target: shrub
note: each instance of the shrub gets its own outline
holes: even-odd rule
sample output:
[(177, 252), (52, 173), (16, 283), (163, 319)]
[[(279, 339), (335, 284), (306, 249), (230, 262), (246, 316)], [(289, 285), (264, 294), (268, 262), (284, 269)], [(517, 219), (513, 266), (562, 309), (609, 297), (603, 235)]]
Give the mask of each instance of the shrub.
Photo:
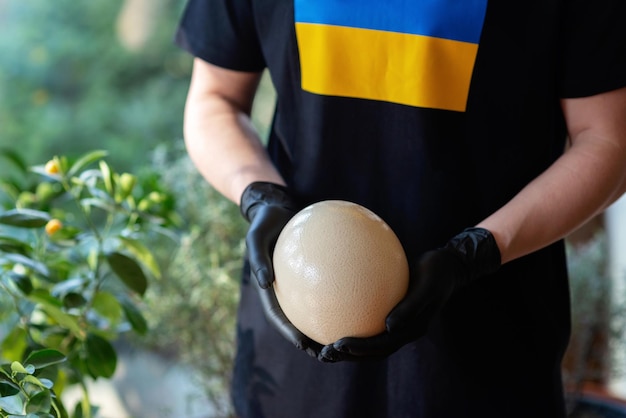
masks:
[[(130, 173), (116, 173), (104, 160), (105, 152), (93, 151), (72, 162), (64, 157), (55, 157), (44, 166), (33, 167), (33, 173), (27, 174), (25, 164), (12, 152), (3, 155), (24, 171), (17, 179), (1, 180), (3, 209), (0, 213), (0, 306), (0, 321), (5, 332), (0, 340), (0, 358), (7, 362), (0, 367), (0, 417), (90, 417), (96, 409), (90, 402), (85, 383), (87, 378), (110, 378), (116, 369), (117, 355), (111, 342), (128, 330), (144, 335), (148, 327), (141, 310), (142, 298), (148, 287), (148, 277), (160, 277), (160, 269), (153, 254), (143, 243), (152, 233), (170, 234), (176, 222), (171, 196), (164, 190), (155, 187), (153, 179), (144, 180)], [(60, 396), (65, 386), (77, 384), (84, 388), (84, 397), (70, 415)]]
[(203, 180), (187, 156), (179, 152), (167, 153), (163, 147), (155, 159), (156, 170), (161, 172), (164, 186), (173, 191), (177, 204), (178, 212), (186, 223), (179, 247), (173, 254), (169, 266), (163, 270), (163, 278), (149, 289), (146, 295), (146, 317), (152, 331), (142, 340), (154, 349), (172, 351), (178, 359), (198, 372), (197, 382), (214, 405), (219, 416), (226, 417), (232, 413), (228, 396), (235, 345), (235, 313), (239, 298), (239, 280), (244, 249), (244, 237), (246, 225), (239, 213), (238, 207), (223, 197)]

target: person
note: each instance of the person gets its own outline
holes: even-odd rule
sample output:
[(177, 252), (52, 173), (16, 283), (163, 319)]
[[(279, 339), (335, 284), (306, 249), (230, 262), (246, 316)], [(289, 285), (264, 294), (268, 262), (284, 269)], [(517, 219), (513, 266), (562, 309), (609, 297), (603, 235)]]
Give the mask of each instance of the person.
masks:
[[(185, 110), (184, 135), (191, 161), (211, 185), (238, 205), (250, 224), (238, 317), (232, 400), (238, 417), (551, 418), (566, 417), (560, 364), (570, 333), (568, 286), (563, 238), (607, 207), (626, 190), (626, 1), (541, 0), (519, 3), (490, 0), (440, 1), (362, 0), (188, 0), (175, 41), (195, 57)], [(399, 236), (410, 264), (410, 288), (406, 296), (389, 315), (385, 332), (370, 338), (347, 337), (323, 347), (299, 332), (283, 315), (273, 295), (272, 246), (285, 223), (302, 207), (327, 198), (358, 202), (381, 216)], [(262, 71), (268, 69), (277, 97), (273, 122), (266, 147), (250, 122), (250, 112)]]

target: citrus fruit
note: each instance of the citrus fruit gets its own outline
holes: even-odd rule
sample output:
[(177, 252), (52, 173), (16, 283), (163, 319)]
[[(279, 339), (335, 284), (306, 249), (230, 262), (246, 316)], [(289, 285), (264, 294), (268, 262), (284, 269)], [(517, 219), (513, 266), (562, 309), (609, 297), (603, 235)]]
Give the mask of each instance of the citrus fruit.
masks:
[(58, 163), (54, 160), (49, 160), (45, 165), (44, 169), (47, 174), (58, 174), (60, 170)]
[(48, 235), (52, 235), (59, 231), (63, 226), (62, 222), (58, 219), (52, 219), (46, 223), (45, 227), (45, 231)]

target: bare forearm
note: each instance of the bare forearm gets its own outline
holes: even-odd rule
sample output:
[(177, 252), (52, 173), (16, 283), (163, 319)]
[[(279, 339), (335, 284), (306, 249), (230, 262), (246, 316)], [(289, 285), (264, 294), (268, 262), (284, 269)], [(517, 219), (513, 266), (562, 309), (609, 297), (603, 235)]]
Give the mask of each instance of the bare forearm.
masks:
[(602, 211), (623, 193), (625, 184), (624, 177), (624, 150), (605, 143), (589, 141), (575, 145), (569, 150), (550, 168), (521, 191), (518, 195), (502, 208), (479, 224), (493, 233), (500, 248), (503, 263), (530, 253), (563, 238), (594, 216)]
[(537, 250), (562, 238), (605, 209), (626, 191), (626, 103), (626, 87), (593, 96), (573, 99), (563, 99), (561, 103), (572, 145), (553, 165), (516, 195), (510, 202), (478, 225), (492, 232), (499, 246), (503, 263)]
[(205, 179), (226, 197), (237, 203), (244, 188), (253, 181), (265, 180), (283, 184), (283, 180), (273, 167), (249, 118), (246, 114), (230, 109), (214, 109), (214, 107), (228, 106), (223, 104), (205, 103), (194, 107), (186, 116), (185, 131), (185, 143), (191, 159)]
[(216, 67), (197, 59), (194, 64), (194, 71), (185, 109), (184, 134), (185, 142), (189, 156), (203, 177), (222, 194), (237, 204), (244, 189), (252, 181), (268, 181), (283, 184), (283, 180), (269, 159), (249, 116), (253, 98), (259, 78), (259, 74), (234, 72)]

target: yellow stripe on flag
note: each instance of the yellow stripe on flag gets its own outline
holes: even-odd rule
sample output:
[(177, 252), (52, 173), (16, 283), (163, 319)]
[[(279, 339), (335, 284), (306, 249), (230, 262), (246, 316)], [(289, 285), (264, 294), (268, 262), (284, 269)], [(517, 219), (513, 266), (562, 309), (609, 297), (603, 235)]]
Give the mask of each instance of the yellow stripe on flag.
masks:
[(296, 32), (299, 45), (303, 90), (318, 94), (377, 100), (413, 106), (458, 111), (465, 111), (473, 68), (478, 48), (477, 44), (411, 34), (319, 24), (296, 23)]

